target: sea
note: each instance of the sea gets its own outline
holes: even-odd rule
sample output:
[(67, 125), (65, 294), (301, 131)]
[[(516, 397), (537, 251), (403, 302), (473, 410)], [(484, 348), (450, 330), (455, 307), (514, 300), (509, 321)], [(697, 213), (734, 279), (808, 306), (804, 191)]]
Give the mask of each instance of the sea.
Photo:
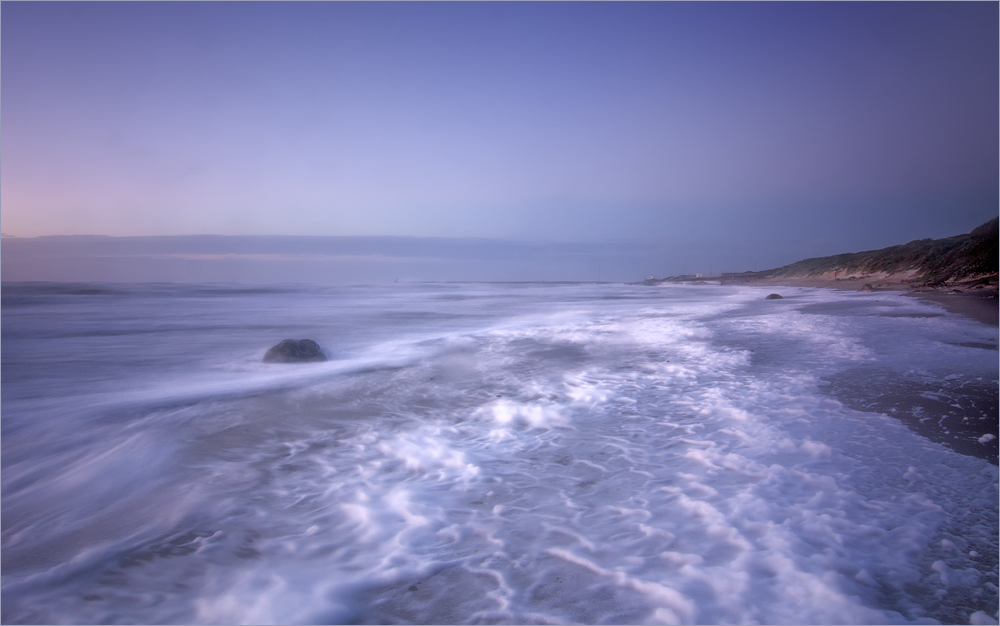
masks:
[[(353, 286), (4, 283), (2, 290), (1, 619), (4, 623), (377, 624), (620, 624), (996, 623), (998, 606), (997, 329), (900, 293), (710, 285), (439, 283)], [(314, 339), (330, 359), (321, 363), (263, 363), (264, 352), (282, 339)]]

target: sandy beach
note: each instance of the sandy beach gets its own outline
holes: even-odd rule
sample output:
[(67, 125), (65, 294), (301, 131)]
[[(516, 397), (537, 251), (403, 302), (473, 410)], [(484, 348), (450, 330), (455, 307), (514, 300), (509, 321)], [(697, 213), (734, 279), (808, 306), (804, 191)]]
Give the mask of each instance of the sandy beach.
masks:
[(917, 289), (910, 291), (906, 295), (916, 297), (939, 304), (949, 311), (963, 315), (992, 326), (998, 326), (998, 301), (997, 288), (993, 287), (959, 293), (953, 293), (949, 290), (940, 290), (928, 288)]
[[(830, 392), (846, 405), (859, 410), (887, 414), (898, 419), (914, 431), (932, 441), (944, 444), (961, 453), (980, 457), (996, 463), (996, 450), (992, 441), (989, 446), (976, 445), (974, 435), (982, 431), (982, 423), (976, 420), (968, 421), (953, 419), (955, 411), (949, 404), (928, 399), (928, 393), (936, 391), (901, 379), (883, 380), (869, 374), (839, 389), (843, 381), (831, 381)], [(836, 279), (822, 277), (787, 277), (730, 281), (745, 285), (774, 287), (779, 295), (782, 287), (812, 287), (871, 292), (904, 291), (905, 295), (934, 303), (949, 311), (997, 328), (998, 324), (998, 290), (996, 284), (978, 285), (973, 281), (942, 286), (916, 285), (898, 280), (878, 280), (871, 277)], [(997, 416), (997, 401), (994, 387), (970, 390), (967, 400), (973, 413)], [(988, 350), (997, 350), (997, 343), (972, 346)], [(884, 389), (875, 393), (858, 392), (867, 388), (873, 392), (877, 386)], [(937, 419), (926, 419), (929, 414)]]
[(947, 310), (993, 326), (998, 326), (998, 288), (996, 283), (985, 285), (978, 285), (973, 282), (961, 282), (944, 286), (933, 286), (919, 285), (901, 280), (884, 279), (880, 280), (873, 277), (851, 278), (842, 279), (819, 276), (817, 277), (783, 277), (743, 280), (735, 279), (723, 279), (722, 284), (743, 284), (751, 286), (796, 287), (814, 287), (856, 291), (861, 291), (868, 284), (872, 292), (891, 291), (905, 291), (907, 296), (917, 297), (938, 304)]

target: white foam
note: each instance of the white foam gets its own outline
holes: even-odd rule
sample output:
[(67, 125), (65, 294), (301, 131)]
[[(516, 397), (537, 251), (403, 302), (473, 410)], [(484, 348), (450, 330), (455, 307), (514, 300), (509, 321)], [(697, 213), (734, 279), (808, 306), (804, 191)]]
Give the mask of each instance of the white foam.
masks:
[[(531, 296), (550, 299), (526, 312), (506, 299), (525, 296), (520, 287), (491, 286), (474, 290), (481, 301), (448, 305), (480, 321), (449, 331), (435, 325), (394, 335), (380, 326), (350, 359), (291, 372), (233, 371), (232, 396), (219, 380), (170, 392), (192, 406), (151, 412), (125, 395), (111, 399), (141, 414), (125, 428), (99, 428), (106, 441), (75, 457), (22, 455), (4, 471), (5, 534), (4, 613), (11, 621), (171, 621), (247, 623), (360, 622), (465, 623), (480, 621), (547, 623), (894, 623), (988, 619), (997, 599), (995, 554), (997, 467), (925, 440), (891, 418), (852, 410), (821, 393), (821, 378), (865, 362), (935, 373), (932, 355), (944, 342), (979, 340), (985, 331), (962, 319), (890, 316), (929, 310), (921, 302), (889, 297), (877, 304), (860, 295), (790, 288), (778, 308), (750, 288), (554, 287)], [(111, 509), (134, 529), (119, 538), (91, 534), (107, 516), (78, 516), (120, 487), (134, 488), (151, 485), (152, 511), (171, 511), (159, 524), (131, 514), (123, 501)], [(953, 373), (990, 373), (979, 349), (954, 350), (943, 358)], [(46, 541), (62, 532), (69, 546), (49, 562), (24, 566)], [(432, 308), (423, 292), (409, 294), (409, 309)], [(54, 496), (64, 499), (64, 517), (52, 517)], [(114, 403), (87, 401), (97, 414)], [(147, 451), (158, 452), (139, 474)], [(70, 576), (64, 565), (80, 558)]]

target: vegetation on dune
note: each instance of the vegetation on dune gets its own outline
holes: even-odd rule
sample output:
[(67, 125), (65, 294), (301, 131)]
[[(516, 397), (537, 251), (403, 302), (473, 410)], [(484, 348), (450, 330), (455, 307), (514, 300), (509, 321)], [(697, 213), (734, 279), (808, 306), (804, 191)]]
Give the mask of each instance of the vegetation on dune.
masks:
[(992, 275), (996, 277), (998, 270), (998, 219), (994, 218), (967, 234), (940, 239), (923, 239), (878, 250), (807, 259), (773, 270), (756, 273), (756, 277), (763, 278), (816, 276), (835, 272), (845, 278), (853, 275), (862, 276), (880, 273), (895, 274), (913, 272), (913, 280), (928, 283), (939, 283)]

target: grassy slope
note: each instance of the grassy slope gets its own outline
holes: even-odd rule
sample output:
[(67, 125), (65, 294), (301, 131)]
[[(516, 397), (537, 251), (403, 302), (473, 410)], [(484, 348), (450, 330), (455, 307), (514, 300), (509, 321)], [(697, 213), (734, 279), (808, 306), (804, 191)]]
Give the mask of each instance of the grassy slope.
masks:
[(991, 276), (995, 279), (998, 272), (998, 219), (994, 218), (967, 234), (941, 239), (923, 239), (878, 250), (807, 259), (773, 270), (757, 273), (761, 277), (815, 276), (836, 271), (844, 276), (882, 273), (896, 274), (912, 271), (916, 274), (913, 280), (932, 284)]

